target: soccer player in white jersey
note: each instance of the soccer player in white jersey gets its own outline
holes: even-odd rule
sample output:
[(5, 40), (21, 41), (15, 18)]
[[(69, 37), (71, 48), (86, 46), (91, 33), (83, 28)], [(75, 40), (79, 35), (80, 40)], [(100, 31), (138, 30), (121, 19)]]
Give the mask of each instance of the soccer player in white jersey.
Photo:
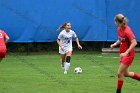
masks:
[(72, 46), (72, 37), (74, 37), (76, 41), (77, 45), (79, 49), (82, 49), (82, 47), (79, 43), (78, 37), (77, 37), (76, 33), (72, 30), (71, 29), (71, 23), (70, 22), (66, 22), (61, 26), (59, 27), (60, 31), (61, 29), (65, 29), (61, 31), (58, 37), (57, 42), (59, 46), (59, 53), (61, 54), (61, 58), (62, 64), (61, 65), (64, 69), (64, 74), (67, 74), (67, 72), (69, 69), (70, 65), (70, 61), (72, 54), (72, 49), (73, 51)]

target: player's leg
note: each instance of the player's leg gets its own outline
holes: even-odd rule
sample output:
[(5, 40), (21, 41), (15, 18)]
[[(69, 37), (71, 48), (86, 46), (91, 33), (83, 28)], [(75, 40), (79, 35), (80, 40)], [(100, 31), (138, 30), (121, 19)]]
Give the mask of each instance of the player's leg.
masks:
[(66, 54), (62, 49), (59, 49), (59, 52), (61, 55), (60, 61), (62, 62), (61, 65), (62, 68), (64, 68), (64, 65)]
[(4, 46), (0, 46), (0, 63), (4, 57), (5, 59), (6, 53), (6, 47)]
[[(127, 77), (131, 77), (132, 78), (140, 81), (140, 75), (138, 75), (138, 74), (133, 72), (129, 72), (129, 68), (125, 70), (127, 71), (124, 72), (124, 76)], [(131, 65), (131, 64), (133, 61), (134, 57), (126, 57), (125, 61), (126, 59), (126, 64)]]
[(4, 52), (0, 52), (0, 63), (4, 57), (5, 58), (6, 53)]
[(118, 78), (118, 80), (116, 93), (121, 93), (121, 91), (123, 84), (124, 80), (123, 82), (124, 73), (128, 67), (127, 65), (121, 63), (118, 69), (118, 74), (117, 72)]
[(72, 51), (68, 51), (66, 54), (66, 61), (64, 69), (65, 69), (64, 74), (67, 74), (68, 69), (69, 71), (71, 57), (72, 53)]
[(60, 58), (61, 62), (61, 67), (64, 68), (64, 65), (66, 54), (61, 54), (61, 60)]
[(129, 77), (133, 79), (138, 80), (140, 81), (140, 75), (136, 74), (138, 73), (133, 72), (129, 72), (129, 67), (124, 73), (125, 78), (126, 77)]

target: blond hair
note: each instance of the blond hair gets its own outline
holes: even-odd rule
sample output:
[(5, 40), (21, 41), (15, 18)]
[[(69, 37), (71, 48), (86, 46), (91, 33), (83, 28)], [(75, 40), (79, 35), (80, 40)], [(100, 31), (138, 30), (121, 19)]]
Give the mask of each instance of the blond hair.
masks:
[(115, 17), (115, 22), (117, 22), (117, 23), (126, 25), (128, 21), (128, 19), (122, 14), (117, 14)]

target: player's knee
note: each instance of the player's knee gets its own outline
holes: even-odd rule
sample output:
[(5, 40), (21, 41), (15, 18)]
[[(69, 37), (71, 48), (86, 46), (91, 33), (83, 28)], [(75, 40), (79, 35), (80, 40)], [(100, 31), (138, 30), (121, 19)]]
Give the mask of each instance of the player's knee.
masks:
[(125, 75), (123, 76), (128, 77), (132, 77), (134, 73), (135, 72), (128, 72), (123, 74)]
[(123, 78), (123, 74), (119, 73), (117, 75), (118, 78)]
[(129, 77), (129, 74), (124, 74), (124, 77)]
[(71, 57), (69, 56), (66, 57), (66, 62), (70, 63)]
[(61, 62), (65, 62), (65, 59), (60, 59)]

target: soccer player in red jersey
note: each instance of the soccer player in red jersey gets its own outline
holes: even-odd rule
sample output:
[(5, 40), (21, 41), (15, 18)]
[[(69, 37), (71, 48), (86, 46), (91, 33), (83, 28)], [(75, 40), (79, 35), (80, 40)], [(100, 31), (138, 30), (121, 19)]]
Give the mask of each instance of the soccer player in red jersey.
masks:
[(117, 74), (118, 76), (118, 80), (116, 93), (121, 93), (121, 91), (123, 84), (124, 81), (123, 80), (124, 77), (129, 77), (140, 81), (140, 77), (137, 73), (131, 72), (129, 72), (129, 66), (131, 66), (133, 60), (135, 55), (135, 51), (134, 49), (137, 44), (137, 42), (133, 33), (131, 29), (127, 24), (127, 19), (124, 15), (120, 14), (116, 15), (115, 19), (115, 23), (118, 27), (118, 31), (117, 29), (118, 35), (118, 39), (115, 43), (110, 45), (111, 48), (116, 47), (114, 46), (120, 45), (120, 63)]
[(5, 56), (6, 54), (6, 44), (8, 43), (9, 39), (8, 35), (2, 30), (0, 30), (0, 63), (1, 61)]

